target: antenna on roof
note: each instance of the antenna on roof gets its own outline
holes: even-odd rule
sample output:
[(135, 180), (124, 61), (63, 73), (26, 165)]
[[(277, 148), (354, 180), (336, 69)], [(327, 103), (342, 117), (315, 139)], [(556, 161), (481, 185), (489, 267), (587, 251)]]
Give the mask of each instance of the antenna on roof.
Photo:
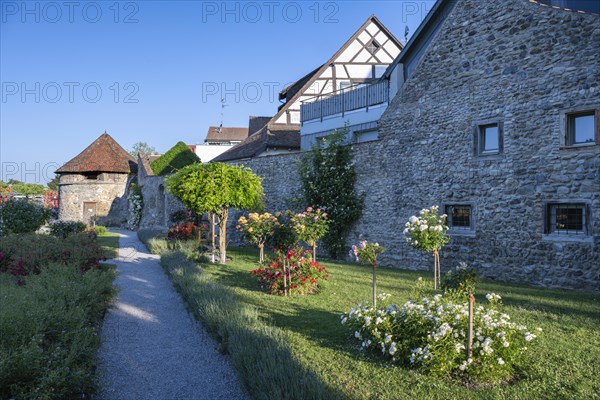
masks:
[(405, 28), (404, 40), (405, 44), (408, 42), (408, 36), (410, 31), (408, 25), (406, 25)]
[(221, 100), (221, 119), (219, 127), (217, 130), (217, 134), (221, 134), (223, 126), (224, 114), (224, 110), (227, 105), (226, 104), (226, 100), (227, 99), (223, 98)]

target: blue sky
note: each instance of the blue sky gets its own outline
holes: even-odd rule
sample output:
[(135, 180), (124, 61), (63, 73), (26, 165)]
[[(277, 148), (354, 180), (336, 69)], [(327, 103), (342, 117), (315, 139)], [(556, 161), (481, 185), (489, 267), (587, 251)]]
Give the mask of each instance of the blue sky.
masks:
[(273, 116), (279, 104), (276, 95), (281, 89), (325, 62), (360, 26), (371, 14), (375, 14), (399, 39), (403, 38), (406, 24), (413, 33), (435, 1), (260, 1), (252, 2), (192, 1), (49, 1), (2, 1), (0, 21), (0, 78), (2, 85), (0, 104), (0, 180), (16, 179), (42, 183), (52, 178), (56, 168), (76, 155), (106, 130), (127, 150), (137, 141), (144, 141), (163, 152), (180, 140), (190, 144), (203, 142), (208, 126), (220, 124), (221, 117), (220, 97), (227, 98), (223, 121), (225, 126), (247, 126), (248, 115)]

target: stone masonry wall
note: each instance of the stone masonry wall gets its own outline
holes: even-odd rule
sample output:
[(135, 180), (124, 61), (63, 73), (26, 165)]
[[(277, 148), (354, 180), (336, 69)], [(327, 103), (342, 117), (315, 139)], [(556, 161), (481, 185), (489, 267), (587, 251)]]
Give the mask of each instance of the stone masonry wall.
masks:
[[(371, 163), (356, 159), (360, 176), (371, 175), (364, 219), (357, 225), (357, 232), (365, 232), (390, 249), (386, 259), (402, 267), (417, 268), (432, 266), (432, 257), (411, 251), (402, 236), (403, 223), (422, 208), (434, 204), (472, 204), (476, 231), (471, 235), (456, 235), (442, 253), (442, 268), (448, 268), (463, 260), (476, 267), (486, 277), (501, 280), (596, 290), (600, 289), (600, 146), (564, 149), (562, 112), (579, 109), (600, 108), (600, 17), (542, 7), (523, 0), (494, 1), (460, 0), (452, 12), (416, 70), (380, 120), (381, 142), (363, 154)], [(592, 231), (584, 238), (551, 237), (544, 232), (545, 204), (552, 201), (569, 201), (589, 204)], [(476, 157), (473, 148), (473, 129), (477, 122), (496, 118), (504, 124), (504, 152), (496, 157)], [(376, 172), (372, 163), (384, 159)]]
[(130, 176), (126, 174), (110, 174), (106, 173), (101, 176), (101, 180), (87, 180), (84, 175), (74, 174), (64, 174), (60, 176), (59, 185), (59, 219), (62, 221), (80, 221), (88, 223), (90, 221), (84, 221), (84, 213), (83, 206), (84, 202), (95, 202), (97, 215), (100, 217), (98, 223), (102, 225), (113, 226), (121, 226), (125, 224), (127, 220), (127, 200), (125, 194)]
[(185, 208), (174, 196), (167, 191), (163, 176), (148, 176), (138, 180), (141, 188), (144, 206), (140, 223), (140, 228), (160, 228), (165, 229), (172, 224), (170, 217), (173, 212)]
[[(476, 0), (459, 0), (411, 78), (405, 84), (381, 119), (379, 141), (353, 145), (359, 192), (366, 192), (365, 210), (348, 239), (349, 245), (362, 238), (377, 241), (387, 248), (381, 263), (402, 268), (432, 270), (432, 256), (410, 249), (403, 235), (404, 223), (421, 209), (436, 204), (471, 204), (475, 231), (466, 235), (455, 234), (441, 253), (443, 272), (463, 260), (477, 268), (484, 277), (503, 281), (524, 282), (542, 286), (600, 290), (600, 145), (574, 149), (564, 147), (564, 114), (572, 110), (600, 108), (600, 17), (544, 7), (522, 0), (483, 2)], [(297, 168), (298, 155), (280, 155), (241, 162), (263, 178), (268, 210), (275, 211), (293, 207), (300, 190)], [(588, 204), (591, 230), (587, 236), (576, 238), (545, 234), (544, 226), (546, 202), (567, 201)], [(503, 153), (496, 156), (478, 157), (474, 151), (474, 127), (488, 119), (503, 123)], [(237, 217), (232, 214), (232, 228)]]

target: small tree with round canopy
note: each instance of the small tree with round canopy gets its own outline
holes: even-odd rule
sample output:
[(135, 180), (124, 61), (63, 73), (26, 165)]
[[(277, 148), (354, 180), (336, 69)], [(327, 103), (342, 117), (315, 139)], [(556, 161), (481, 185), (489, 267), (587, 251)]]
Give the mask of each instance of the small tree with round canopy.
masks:
[(261, 180), (258, 176), (252, 173), (250, 169), (242, 166), (233, 166), (216, 162), (207, 164), (193, 164), (185, 167), (173, 175), (165, 179), (169, 191), (189, 209), (199, 214), (206, 213), (213, 213), (217, 218), (217, 223), (219, 227), (219, 242), (220, 264), (226, 264), (226, 227), (230, 208), (255, 211), (263, 208), (263, 199), (264, 195)]

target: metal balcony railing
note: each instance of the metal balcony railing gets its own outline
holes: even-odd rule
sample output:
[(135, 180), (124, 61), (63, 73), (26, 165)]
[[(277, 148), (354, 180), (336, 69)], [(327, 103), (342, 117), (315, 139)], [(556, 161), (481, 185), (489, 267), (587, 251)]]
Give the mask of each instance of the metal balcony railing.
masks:
[(332, 115), (340, 114), (343, 116), (346, 112), (365, 108), (367, 109), (372, 106), (385, 103), (389, 101), (389, 80), (384, 80), (376, 83), (348, 88), (327, 94), (317, 96), (302, 102), (300, 110), (301, 123), (308, 121), (319, 119)]

